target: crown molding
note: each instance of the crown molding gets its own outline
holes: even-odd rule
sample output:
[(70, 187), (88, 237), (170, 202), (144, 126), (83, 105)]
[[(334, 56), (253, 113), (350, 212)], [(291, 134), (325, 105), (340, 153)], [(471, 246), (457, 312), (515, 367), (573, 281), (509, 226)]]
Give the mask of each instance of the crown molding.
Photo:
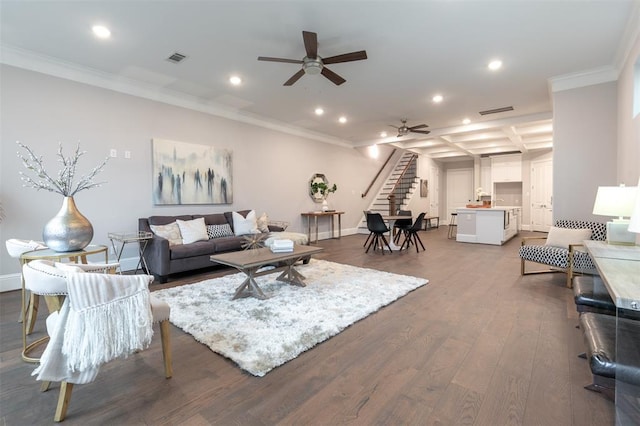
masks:
[(0, 45), (0, 63), (8, 65), (113, 91), (196, 111), (296, 136), (343, 147), (352, 148), (352, 144), (347, 141), (287, 124), (279, 121), (272, 120), (225, 106), (184, 94), (162, 87), (76, 65), (72, 63), (11, 46)]
[(619, 71), (612, 66), (606, 66), (576, 73), (568, 74), (550, 78), (549, 81), (551, 92), (556, 92), (594, 85), (615, 81), (618, 79)]

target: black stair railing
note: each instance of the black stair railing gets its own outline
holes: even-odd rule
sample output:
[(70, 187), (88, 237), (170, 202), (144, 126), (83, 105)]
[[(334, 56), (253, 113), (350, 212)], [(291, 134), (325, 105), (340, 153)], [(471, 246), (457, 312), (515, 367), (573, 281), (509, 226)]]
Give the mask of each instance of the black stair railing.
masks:
[(412, 154), (405, 167), (396, 181), (387, 198), (389, 201), (389, 215), (395, 215), (397, 210), (396, 205), (402, 205), (415, 184), (417, 179), (417, 162), (418, 154)]

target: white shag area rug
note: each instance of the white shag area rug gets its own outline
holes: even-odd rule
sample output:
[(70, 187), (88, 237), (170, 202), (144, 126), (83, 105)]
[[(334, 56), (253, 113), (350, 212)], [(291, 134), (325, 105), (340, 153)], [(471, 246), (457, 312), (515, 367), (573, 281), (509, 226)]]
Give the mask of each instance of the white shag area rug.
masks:
[(237, 287), (246, 279), (243, 272), (197, 283), (155, 291), (154, 295), (168, 303), (171, 308), (170, 321), (218, 353), (234, 361), (243, 369), (256, 376), (263, 376), (272, 369), (283, 364), (319, 343), (337, 334), (350, 325), (405, 295), (415, 289), (428, 283), (426, 279), (384, 272), (320, 260), (312, 259), (308, 265), (297, 265), (296, 269), (306, 277), (306, 287), (298, 287), (274, 280), (279, 272), (258, 277), (256, 280), (269, 299), (261, 300), (251, 297), (231, 300)]

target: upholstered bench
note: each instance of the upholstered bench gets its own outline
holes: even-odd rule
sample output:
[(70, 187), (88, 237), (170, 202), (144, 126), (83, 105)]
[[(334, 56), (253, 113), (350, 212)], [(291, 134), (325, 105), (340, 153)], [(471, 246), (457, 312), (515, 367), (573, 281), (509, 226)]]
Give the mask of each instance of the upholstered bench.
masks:
[[(616, 379), (635, 386), (640, 386), (640, 321), (589, 312), (584, 312), (580, 318), (580, 326), (583, 331), (585, 343), (587, 347), (587, 358), (593, 377), (593, 383), (585, 387), (586, 389), (603, 393), (613, 399)], [(624, 355), (621, 362), (616, 355), (617, 350)], [(620, 344), (616, 349), (616, 342)]]
[(616, 315), (616, 307), (607, 290), (602, 279), (598, 276), (575, 276), (573, 279), (573, 285), (574, 299), (576, 306), (577, 312), (591, 312), (609, 315)]
[(301, 233), (289, 232), (284, 231), (282, 232), (271, 232), (268, 238), (264, 241), (264, 245), (270, 248), (274, 241), (280, 239), (288, 239), (299, 245), (308, 245), (308, 238), (306, 234)]

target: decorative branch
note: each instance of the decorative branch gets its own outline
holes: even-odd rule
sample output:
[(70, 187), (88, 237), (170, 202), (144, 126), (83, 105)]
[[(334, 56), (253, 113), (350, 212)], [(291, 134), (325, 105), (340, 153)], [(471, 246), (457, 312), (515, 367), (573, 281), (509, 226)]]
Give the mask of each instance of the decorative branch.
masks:
[(58, 172), (57, 179), (52, 178), (46, 170), (43, 161), (42, 157), (38, 157), (30, 148), (18, 141), (16, 143), (28, 153), (24, 157), (19, 151), (17, 154), (25, 168), (33, 173), (36, 177), (32, 177), (20, 171), (21, 178), (24, 187), (31, 187), (37, 190), (42, 190), (58, 193), (66, 197), (73, 196), (80, 191), (100, 186), (105, 182), (94, 183), (95, 176), (100, 173), (110, 158), (106, 157), (102, 163), (94, 168), (86, 175), (81, 176), (79, 181), (74, 185), (74, 181), (79, 158), (87, 152), (81, 151), (78, 143), (72, 156), (68, 157), (64, 156), (61, 143), (57, 152), (58, 162), (62, 164), (62, 168)]

